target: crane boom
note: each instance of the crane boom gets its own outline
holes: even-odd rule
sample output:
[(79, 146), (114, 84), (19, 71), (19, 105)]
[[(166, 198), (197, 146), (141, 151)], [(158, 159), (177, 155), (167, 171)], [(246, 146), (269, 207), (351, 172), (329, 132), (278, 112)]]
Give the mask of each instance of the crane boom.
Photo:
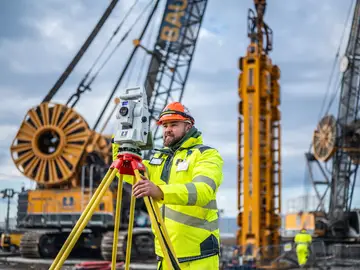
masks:
[[(250, 8), (248, 18), (248, 35), (251, 42), (247, 49), (247, 56), (240, 58), (239, 64), (241, 72), (239, 80), (239, 95), (241, 100), (239, 104), (239, 140), (238, 179), (238, 223), (237, 242), (241, 246), (244, 260), (255, 259), (260, 247), (278, 245), (280, 241), (279, 231), (280, 225), (280, 213), (281, 209), (280, 198), (281, 181), (280, 172), (280, 112), (278, 107), (280, 103), (280, 89), (278, 81), (280, 77), (280, 69), (270, 61), (268, 53), (272, 48), (272, 31), (263, 20), (266, 5), (266, 1), (255, 1), (256, 16)], [(278, 255), (276, 249), (262, 250), (263, 259), (273, 259)]]
[[(156, 120), (162, 110), (169, 101), (177, 101), (181, 102), (191, 66), (200, 30), (206, 9), (208, 0), (184, 0), (178, 1), (172, 0), (168, 0), (166, 4), (165, 10), (158, 34), (157, 41), (152, 52), (152, 56), (147, 74), (146, 83), (146, 87), (150, 111), (152, 120)], [(159, 127), (154, 124), (154, 145), (159, 146), (158, 141), (162, 139), (162, 134), (159, 135)]]

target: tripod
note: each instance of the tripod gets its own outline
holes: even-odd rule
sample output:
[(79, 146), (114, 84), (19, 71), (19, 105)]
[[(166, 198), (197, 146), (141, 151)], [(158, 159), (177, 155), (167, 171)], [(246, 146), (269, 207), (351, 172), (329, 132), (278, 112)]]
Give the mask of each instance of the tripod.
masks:
[[(108, 171), (77, 222), (49, 269), (50, 270), (60, 269), (70, 253), (82, 232), (91, 218), (94, 212), (118, 172), (120, 174), (117, 193), (113, 244), (111, 269), (115, 270), (116, 266), (118, 235), (120, 224), (120, 217), (122, 196), (123, 178), (124, 175), (132, 175), (134, 180), (134, 184), (141, 179), (141, 174), (148, 178), (145, 166), (142, 163), (140, 155), (125, 151), (118, 154), (118, 159), (113, 162)], [(169, 268), (180, 270), (180, 267), (160, 213), (157, 203), (150, 197), (144, 197), (144, 201), (153, 226), (164, 256), (164, 261)], [(129, 270), (130, 262), (135, 206), (136, 197), (132, 196), (130, 203), (130, 212), (126, 252), (125, 269)]]

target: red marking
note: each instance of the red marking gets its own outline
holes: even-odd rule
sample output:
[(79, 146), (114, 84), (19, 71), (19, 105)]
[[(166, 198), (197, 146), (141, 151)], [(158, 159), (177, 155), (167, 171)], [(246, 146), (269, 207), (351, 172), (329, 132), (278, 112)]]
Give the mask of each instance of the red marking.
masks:
[(127, 153), (123, 154), (121, 154), (117, 155), (118, 159), (114, 161), (113, 162), (110, 167), (111, 169), (116, 168), (119, 172), (120, 174), (127, 175), (134, 175), (134, 170), (136, 169), (140, 171), (145, 171), (145, 167), (142, 163), (142, 159), (138, 156), (133, 154)]
[[(91, 261), (87, 262), (83, 262), (76, 265), (75, 266), (75, 270), (111, 270), (111, 262), (107, 261)], [(116, 264), (116, 268), (118, 267), (122, 267), (124, 264), (124, 262), (119, 262)]]

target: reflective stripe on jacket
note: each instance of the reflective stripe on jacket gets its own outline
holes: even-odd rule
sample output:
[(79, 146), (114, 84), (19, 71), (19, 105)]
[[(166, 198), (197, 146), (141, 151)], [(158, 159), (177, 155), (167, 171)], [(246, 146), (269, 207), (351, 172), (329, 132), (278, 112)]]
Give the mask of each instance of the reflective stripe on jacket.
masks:
[[(165, 148), (154, 154), (150, 161), (144, 159), (143, 163), (147, 168), (150, 180), (160, 187), (164, 195), (164, 199), (158, 202), (166, 227), (175, 250), (176, 255), (180, 262), (200, 258), (204, 258), (219, 253), (220, 236), (218, 221), (218, 211), (216, 203), (216, 194), (223, 179), (223, 160), (218, 151), (210, 147), (203, 145), (201, 133), (198, 132), (193, 136), (186, 139), (178, 150), (172, 152), (169, 148)], [(157, 239), (155, 237), (155, 248), (156, 254), (160, 257), (164, 257)], [(113, 153), (115, 159), (117, 151), (117, 145), (113, 144)]]

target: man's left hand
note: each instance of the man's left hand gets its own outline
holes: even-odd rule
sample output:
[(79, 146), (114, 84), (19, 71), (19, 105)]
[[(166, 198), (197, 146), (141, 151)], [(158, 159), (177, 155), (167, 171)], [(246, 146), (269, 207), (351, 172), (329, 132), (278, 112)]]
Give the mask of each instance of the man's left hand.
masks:
[(155, 199), (155, 200), (159, 200), (163, 198), (163, 193), (160, 188), (153, 183), (147, 179), (143, 177), (143, 179), (134, 184), (133, 192), (133, 196), (134, 196), (137, 198), (141, 198), (147, 196), (149, 196)]

